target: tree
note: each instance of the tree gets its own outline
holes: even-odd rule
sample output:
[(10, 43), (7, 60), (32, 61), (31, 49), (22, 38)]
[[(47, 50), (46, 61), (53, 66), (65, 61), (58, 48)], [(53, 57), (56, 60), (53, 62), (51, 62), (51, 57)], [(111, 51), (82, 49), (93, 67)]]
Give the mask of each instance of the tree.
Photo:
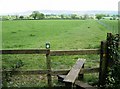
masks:
[(61, 19), (64, 19), (64, 15), (62, 14), (60, 15)]
[(33, 11), (31, 15), (29, 15), (35, 19), (44, 19), (44, 17), (45, 17), (43, 13), (41, 13), (38, 11)]
[(21, 19), (22, 19), (25, 17), (23, 16), (18, 17)]
[(15, 16), (17, 21), (18, 18), (19, 19), (18, 15)]
[(76, 19), (76, 16), (78, 15), (74, 14), (71, 14), (71, 19)]
[(106, 16), (103, 14), (96, 14), (96, 18), (99, 20), (103, 18), (102, 17)]
[(85, 20), (89, 18), (89, 15), (88, 14), (84, 14), (84, 18), (83, 19)]
[(45, 17), (43, 13), (39, 13), (37, 16), (38, 19), (44, 19)]
[(110, 17), (109, 13), (108, 15), (107, 13), (106, 17)]
[(35, 19), (37, 19), (38, 15), (39, 15), (39, 11), (33, 11), (31, 15), (29, 15)]

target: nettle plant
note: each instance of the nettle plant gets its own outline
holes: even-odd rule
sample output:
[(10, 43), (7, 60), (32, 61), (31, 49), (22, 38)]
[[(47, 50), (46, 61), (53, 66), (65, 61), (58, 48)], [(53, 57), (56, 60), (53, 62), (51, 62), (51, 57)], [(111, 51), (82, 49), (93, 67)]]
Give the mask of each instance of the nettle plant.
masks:
[(107, 71), (108, 74), (106, 80), (106, 87), (109, 89), (119, 89), (120, 85), (120, 54), (119, 50), (120, 52), (119, 47), (120, 35), (118, 34), (114, 35), (110, 34), (108, 34), (107, 39), (107, 51), (108, 55), (107, 56), (109, 64), (108, 67), (108, 73)]

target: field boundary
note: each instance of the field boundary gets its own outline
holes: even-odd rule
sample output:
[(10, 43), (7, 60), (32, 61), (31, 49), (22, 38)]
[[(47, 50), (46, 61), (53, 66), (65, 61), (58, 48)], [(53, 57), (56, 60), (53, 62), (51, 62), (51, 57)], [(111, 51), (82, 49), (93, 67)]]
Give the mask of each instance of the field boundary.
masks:
[[(113, 47), (113, 45), (116, 46), (116, 53), (119, 51), (117, 51), (119, 48), (120, 44), (119, 39), (119, 34), (118, 34), (112, 37), (114, 38), (118, 38), (115, 42), (111, 37), (112, 35), (113, 34), (109, 33), (106, 35), (110, 38), (108, 40), (108, 37), (106, 41), (101, 41), (100, 49), (88, 49), (72, 50), (50, 50), (50, 44), (48, 43), (46, 43), (46, 49), (30, 49), (14, 50), (0, 50), (0, 54), (27, 54), (25, 55), (30, 54), (45, 54), (46, 56), (46, 65), (47, 69), (45, 70), (2, 70), (2, 73), (11, 72), (13, 74), (27, 74), (25, 75), (34, 74), (47, 74), (48, 86), (50, 89), (52, 86), (52, 76), (54, 76), (62, 74), (66, 74), (70, 71), (69, 69), (61, 70), (52, 70), (51, 65), (51, 60), (50, 56), (55, 56), (72, 55), (84, 55), (99, 54), (100, 56), (100, 64), (98, 68), (90, 68), (86, 69), (84, 67), (84, 69), (82, 68), (79, 74), (90, 73), (99, 73), (99, 81), (98, 79), (99, 84), (98, 85), (99, 87), (104, 86), (104, 85), (106, 82), (106, 80), (108, 72), (107, 73), (109, 66), (110, 62), (109, 59), (110, 55), (108, 54), (111, 53), (107, 51), (109, 51), (109, 46), (112, 46)], [(115, 54), (112, 56), (116, 56)], [(112, 48), (113, 49), (114, 51), (114, 48)], [(109, 44), (110, 43), (112, 44)]]
[[(13, 70), (15, 71), (11, 70), (5, 70), (1, 72), (3, 73), (10, 72), (14, 72), (14, 75), (22, 75), (20, 74), (28, 75), (35, 74), (33, 75), (42, 74), (48, 74), (48, 70)], [(57, 70), (51, 70), (51, 73), (49, 73), (53, 76), (55, 76), (59, 74), (63, 74), (63, 75), (67, 74), (70, 70), (71, 69), (61, 69)], [(84, 68), (83, 70), (82, 68), (79, 74), (80, 74), (87, 73), (85, 74), (91, 73), (95, 73), (99, 72), (99, 68)]]
[[(49, 87), (52, 87), (52, 76), (56, 76), (61, 74), (63, 75), (67, 74), (70, 70), (69, 69), (59, 70), (52, 70), (51, 67), (51, 61), (50, 56), (56, 56), (71, 55), (87, 55), (96, 54), (100, 54), (100, 49), (88, 49), (72, 50), (51, 50), (48, 48), (44, 49), (23, 49), (19, 50), (21, 49), (17, 50), (19, 49), (15, 50), (0, 50), (0, 54), (5, 54), (3, 55), (9, 54), (13, 55), (14, 54), (27, 54), (25, 55), (30, 54), (41, 54), (46, 55), (46, 65), (47, 69), (45, 70), (2, 70), (2, 73), (12, 73), (14, 75), (19, 75), (21, 74), (28, 75), (35, 74), (33, 75), (40, 74), (47, 74), (48, 84)], [(97, 73), (99, 72), (99, 68), (89, 68), (85, 69), (81, 69), (80, 73), (78, 74), (91, 73)]]
[(100, 54), (100, 49), (87, 49), (73, 50), (56, 50), (42, 49), (21, 49), (23, 50), (20, 49), (18, 50), (0, 50), (0, 54), (47, 54), (48, 51), (50, 51), (50, 55), (52, 56), (56, 56), (69, 55), (80, 55), (93, 54)]

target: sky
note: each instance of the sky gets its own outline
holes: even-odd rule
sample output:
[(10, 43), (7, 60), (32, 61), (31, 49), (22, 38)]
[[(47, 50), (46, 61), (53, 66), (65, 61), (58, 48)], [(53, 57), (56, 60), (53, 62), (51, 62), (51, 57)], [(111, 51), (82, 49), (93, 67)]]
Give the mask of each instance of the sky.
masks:
[(118, 11), (118, 3), (120, 0), (0, 0), (0, 14), (16, 13), (29, 11), (40, 10), (64, 10), (77, 11), (81, 11), (96, 10), (112, 11)]

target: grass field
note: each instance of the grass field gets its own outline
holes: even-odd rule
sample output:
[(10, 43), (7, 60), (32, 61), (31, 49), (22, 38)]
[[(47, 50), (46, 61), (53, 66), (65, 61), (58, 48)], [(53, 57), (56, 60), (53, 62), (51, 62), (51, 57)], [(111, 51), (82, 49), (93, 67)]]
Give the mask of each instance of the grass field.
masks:
[(3, 28), (2, 32), (3, 38), (3, 49), (11, 49), (32, 48), (45, 48), (45, 44), (46, 42), (50, 42), (51, 44), (51, 49), (72, 49), (89, 48), (94, 48), (99, 47), (100, 41), (105, 39), (107, 31), (108, 32), (109, 32), (106, 28), (97, 23), (96, 21), (92, 20), (82, 20), (84, 21), (76, 20), (48, 20), (28, 21), (24, 20), (26, 21), (4, 21), (3, 24)]
[[(52, 51), (53, 50), (64, 50), (75, 49), (94, 48), (99, 48), (100, 46), (100, 41), (105, 40), (107, 32), (112, 32), (104, 26), (98, 23), (97, 21), (93, 20), (18, 20), (15, 21), (3, 21), (2, 26), (2, 37), (3, 41), (2, 43), (3, 49), (18, 49), (41, 48), (45, 48), (45, 44), (46, 42), (50, 42)], [(45, 55), (3, 55), (2, 60), (3, 68), (11, 69), (19, 60), (22, 60), (24, 66), (23, 66), (19, 69), (25, 69), (23, 70), (32, 69), (46, 69), (46, 62)], [(99, 55), (77, 55), (75, 56), (67, 56), (55, 57), (51, 57), (52, 65), (52, 69), (70, 69), (79, 57), (80, 58), (86, 58), (87, 60), (85, 66), (85, 68), (97, 67), (99, 66), (99, 62), (92, 62), (96, 60), (99, 61)], [(31, 82), (34, 78), (34, 76), (32, 80), (29, 80), (29, 78), (32, 76), (28, 76), (28, 78), (28, 81), (23, 79), (27, 77), (25, 76), (26, 77), (20, 76), (16, 79), (19, 83), (16, 85), (15, 78), (13, 78), (13, 84), (8, 84), (9, 86), (27, 86), (31, 85), (31, 86), (35, 86), (34, 84), (32, 85)], [(90, 78), (86, 80), (88, 80), (88, 81), (96, 78), (94, 75), (87, 78)], [(42, 85), (39, 85), (39, 81), (37, 84), (40, 86), (43, 86), (44, 84), (42, 80), (41, 79), (42, 84), (41, 82)], [(23, 80), (23, 81), (22, 81), (19, 80), (20, 77), (22, 77)], [(23, 82), (26, 81), (25, 84), (22, 84)], [(38, 77), (37, 75), (35, 78)], [(38, 80), (34, 81), (37, 82)], [(106, 24), (108, 23), (106, 22), (105, 22)], [(110, 21), (109, 25), (111, 23)], [(111, 22), (114, 23), (116, 22)]]
[(102, 20), (100, 21), (104, 24), (104, 28), (105, 27), (109, 30), (114, 34), (118, 33), (118, 20)]
[[(3, 49), (12, 49), (39, 48), (45, 48), (45, 44), (46, 42), (50, 42), (51, 44), (51, 49), (59, 50), (74, 49), (94, 48), (99, 48), (100, 46), (100, 41), (105, 40), (106, 38), (106, 33), (110, 31), (105, 28), (105, 27), (99, 24), (98, 23), (97, 21), (93, 20), (36, 20), (38, 21), (32, 20), (28, 20), (30, 21), (22, 20), (24, 21), (18, 20), (20, 21), (4, 21), (3, 24), (3, 32), (2, 30), (3, 36)], [(16, 64), (16, 63), (18, 60), (22, 60), (24, 64), (23, 69), (45, 69), (46, 67), (45, 63), (46, 61), (44, 55), (43, 56), (39, 55), (28, 55), (30, 56), (22, 55), (3, 55), (3, 64), (5, 64), (4, 67), (11, 68), (11, 65)], [(82, 56), (78, 55), (80, 56), (58, 57), (53, 57), (52, 66), (52, 68), (57, 69), (61, 68), (59, 69), (69, 68), (74, 64), (77, 59), (83, 57), (88, 59), (88, 62), (90, 58), (91, 59), (93, 60), (98, 59), (99, 56), (95, 57), (91, 56)], [(91, 62), (89, 62), (87, 66), (92, 67), (93, 65), (97, 65), (96, 66), (98, 65)], [(69, 60), (69, 59), (74, 59), (70, 61)]]

